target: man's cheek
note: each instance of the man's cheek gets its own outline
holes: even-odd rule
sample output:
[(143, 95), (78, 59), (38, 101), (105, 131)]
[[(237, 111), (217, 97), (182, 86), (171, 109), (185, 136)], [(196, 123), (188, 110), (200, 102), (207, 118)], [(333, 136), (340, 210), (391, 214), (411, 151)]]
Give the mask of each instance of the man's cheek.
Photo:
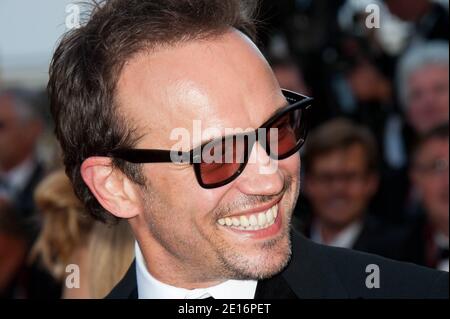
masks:
[(293, 175), (299, 175), (300, 171), (301, 164), (300, 155), (301, 154), (297, 153), (292, 157), (293, 166), (292, 164), (292, 171)]

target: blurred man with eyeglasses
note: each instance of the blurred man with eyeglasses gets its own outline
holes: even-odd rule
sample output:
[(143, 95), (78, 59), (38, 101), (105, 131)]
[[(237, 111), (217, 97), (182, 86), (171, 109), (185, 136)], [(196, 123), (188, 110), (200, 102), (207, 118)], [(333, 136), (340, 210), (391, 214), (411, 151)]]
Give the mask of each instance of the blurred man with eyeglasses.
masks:
[(449, 269), (449, 258), (448, 254), (449, 242), (449, 125), (446, 123), (432, 129), (427, 132), (421, 137), (413, 154), (413, 159), (410, 171), (410, 176), (413, 186), (415, 192), (420, 201), (421, 209), (423, 213), (411, 231), (407, 248), (405, 249), (405, 253), (409, 260), (426, 266), (448, 271)]
[(401, 243), (401, 238), (394, 235), (393, 229), (387, 226), (371, 214), (371, 202), (378, 189), (378, 166), (377, 145), (374, 137), (369, 130), (346, 119), (335, 119), (318, 127), (309, 135), (303, 158), (304, 178), (304, 192), (311, 211), (309, 216), (303, 216), (303, 231), (315, 242), (336, 247), (349, 248), (377, 254), (392, 258), (400, 258), (399, 251)]
[(384, 202), (389, 203), (389, 213), (397, 220), (402, 222), (410, 221), (416, 217), (414, 203), (411, 199), (411, 186), (408, 177), (409, 156), (414, 148), (417, 137), (423, 134), (438, 125), (447, 122), (449, 118), (449, 41), (435, 41), (417, 43), (409, 48), (398, 61), (396, 75), (397, 93), (403, 114), (394, 114), (387, 119), (383, 140), (384, 158), (386, 165), (382, 190)]

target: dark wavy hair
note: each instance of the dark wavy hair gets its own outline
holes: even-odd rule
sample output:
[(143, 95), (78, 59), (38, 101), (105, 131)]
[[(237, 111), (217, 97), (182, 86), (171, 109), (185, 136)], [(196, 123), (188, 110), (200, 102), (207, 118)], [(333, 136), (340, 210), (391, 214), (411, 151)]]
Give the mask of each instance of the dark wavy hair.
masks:
[[(134, 146), (139, 137), (135, 135), (134, 128), (118, 114), (115, 96), (116, 84), (124, 64), (135, 54), (144, 50), (151, 50), (161, 45), (169, 46), (177, 43), (221, 35), (231, 28), (238, 29), (254, 40), (255, 26), (253, 22), (253, 13), (256, 6), (255, 1), (223, 0), (111, 0), (94, 3), (87, 20), (81, 27), (70, 31), (63, 37), (54, 54), (50, 67), (48, 89), (52, 114), (55, 124), (55, 133), (61, 145), (66, 172), (74, 187), (75, 193), (94, 217), (104, 222), (113, 222), (117, 219), (101, 206), (85, 184), (80, 173), (81, 164), (86, 158), (97, 155), (103, 155), (114, 149)], [(114, 167), (119, 167), (133, 182), (144, 186), (146, 182), (139, 165), (129, 164), (119, 160), (113, 160)]]

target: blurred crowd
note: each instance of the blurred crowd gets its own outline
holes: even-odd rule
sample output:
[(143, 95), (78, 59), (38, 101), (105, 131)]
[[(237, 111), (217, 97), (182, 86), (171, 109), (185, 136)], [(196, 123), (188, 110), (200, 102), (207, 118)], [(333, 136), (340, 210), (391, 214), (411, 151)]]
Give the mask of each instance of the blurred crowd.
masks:
[[(350, 248), (448, 271), (449, 221), (449, 86), (448, 1), (414, 0), (284, 0), (276, 1), (264, 0), (259, 11), (259, 45), (271, 65), (282, 87), (315, 97), (306, 146), (302, 149), (301, 194), (293, 217), (293, 226), (314, 241), (327, 245)], [(58, 147), (52, 133), (53, 127), (48, 115), (45, 89), (36, 91), (23, 88), (20, 83), (3, 85), (0, 72), (0, 298), (103, 298), (123, 275), (134, 257), (134, 239), (126, 223), (110, 226), (91, 220), (76, 197), (61, 165)], [(67, 281), (72, 273), (67, 267), (72, 264), (79, 266), (81, 282), (78, 289), (68, 288)], [(365, 10), (375, 3), (379, 11)]]

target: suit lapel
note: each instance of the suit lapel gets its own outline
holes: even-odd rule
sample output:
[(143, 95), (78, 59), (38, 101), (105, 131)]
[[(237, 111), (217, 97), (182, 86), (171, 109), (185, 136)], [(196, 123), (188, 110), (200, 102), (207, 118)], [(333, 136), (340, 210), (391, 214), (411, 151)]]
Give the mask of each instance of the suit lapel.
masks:
[(289, 286), (288, 284), (281, 274), (278, 274), (273, 277), (268, 279), (258, 281), (254, 300), (255, 299), (296, 299), (298, 298)]
[(134, 260), (127, 272), (123, 278), (105, 298), (108, 299), (138, 299), (138, 295), (136, 275), (136, 265)]
[(285, 279), (289, 286), (298, 298), (305, 299), (330, 298), (344, 298), (348, 295), (345, 289), (331, 265), (333, 263), (328, 258), (322, 246), (314, 243), (292, 229), (292, 256), (289, 265), (283, 270), (281, 274)]

